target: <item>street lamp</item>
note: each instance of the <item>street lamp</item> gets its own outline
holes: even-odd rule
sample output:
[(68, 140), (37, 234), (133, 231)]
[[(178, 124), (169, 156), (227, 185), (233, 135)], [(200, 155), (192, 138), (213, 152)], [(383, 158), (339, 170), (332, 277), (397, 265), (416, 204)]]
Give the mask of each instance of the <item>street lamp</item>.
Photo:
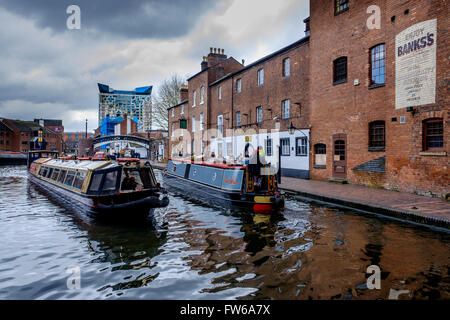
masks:
[(289, 127), (288, 126), (288, 131), (290, 135), (292, 135), (296, 132), (295, 131), (297, 128), (293, 126), (293, 125), (292, 121)]

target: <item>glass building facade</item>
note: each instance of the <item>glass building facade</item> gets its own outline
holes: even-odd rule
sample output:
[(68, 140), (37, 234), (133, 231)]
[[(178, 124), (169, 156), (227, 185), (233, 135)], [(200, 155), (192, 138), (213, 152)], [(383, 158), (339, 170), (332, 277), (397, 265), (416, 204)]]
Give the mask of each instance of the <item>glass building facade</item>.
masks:
[(143, 87), (137, 88), (133, 91), (115, 90), (106, 85), (98, 83), (99, 93), (99, 127), (102, 122), (108, 115), (112, 117), (119, 117), (126, 114), (131, 118), (137, 119), (138, 127), (138, 132), (146, 132), (151, 130), (151, 113), (152, 109), (151, 98), (152, 86)]

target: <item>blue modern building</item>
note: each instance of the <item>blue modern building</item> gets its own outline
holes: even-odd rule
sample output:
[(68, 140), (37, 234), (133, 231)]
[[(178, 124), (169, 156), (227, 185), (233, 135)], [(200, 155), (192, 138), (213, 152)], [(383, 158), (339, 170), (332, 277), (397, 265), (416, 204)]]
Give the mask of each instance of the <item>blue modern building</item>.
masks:
[[(107, 116), (114, 117), (119, 117), (126, 114), (131, 118), (136, 119), (138, 126), (138, 132), (146, 132), (151, 130), (151, 113), (152, 109), (151, 100), (151, 95), (153, 86), (139, 87), (132, 91), (119, 90), (115, 90), (104, 84), (98, 84), (99, 92), (99, 126), (101, 126), (103, 121)], [(114, 133), (114, 125), (113, 128)]]

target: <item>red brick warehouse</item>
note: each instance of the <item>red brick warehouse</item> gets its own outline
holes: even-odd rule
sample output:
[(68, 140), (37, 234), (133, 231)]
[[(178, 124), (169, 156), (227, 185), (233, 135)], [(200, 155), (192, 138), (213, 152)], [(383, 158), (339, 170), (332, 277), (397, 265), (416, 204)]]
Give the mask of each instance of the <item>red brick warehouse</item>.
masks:
[[(311, 30), (310, 51), (311, 60), (310, 71), (311, 138), (312, 148), (311, 178), (316, 179), (341, 178), (353, 183), (418, 193), (444, 196), (449, 193), (450, 171), (448, 138), (450, 133), (449, 90), (449, 63), (450, 47), (448, 9), (448, 1), (415, 0), (411, 1), (380, 0), (374, 1), (336, 0), (316, 0), (310, 2), (310, 26)], [(380, 12), (379, 28), (373, 28), (377, 11), (379, 7)]]
[[(190, 134), (190, 141), (177, 136), (171, 143), (171, 154), (188, 156), (212, 151), (223, 158), (236, 158), (242, 151), (242, 141), (227, 136), (226, 129), (255, 129), (256, 133), (253, 137), (241, 136), (263, 146), (267, 155), (278, 146), (282, 147), (282, 175), (325, 180), (342, 180), (350, 183), (445, 197), (450, 193), (449, 137), (449, 35), (448, 3), (444, 1), (421, 0), (413, 1), (378, 0), (372, 1), (338, 0), (318, 0), (310, 2), (310, 18), (306, 19), (306, 37), (247, 66), (223, 55), (223, 51), (211, 52), (202, 63), (202, 70), (188, 80), (188, 93), (184, 92), (183, 102), (169, 110), (169, 135), (173, 135), (183, 121), (186, 129), (178, 131), (178, 136), (187, 130)], [(260, 129), (279, 129), (280, 133), (276, 141), (266, 134), (259, 134)], [(202, 130), (217, 129), (221, 134), (207, 137), (202, 143)], [(292, 126), (296, 129), (294, 136), (287, 130)]]

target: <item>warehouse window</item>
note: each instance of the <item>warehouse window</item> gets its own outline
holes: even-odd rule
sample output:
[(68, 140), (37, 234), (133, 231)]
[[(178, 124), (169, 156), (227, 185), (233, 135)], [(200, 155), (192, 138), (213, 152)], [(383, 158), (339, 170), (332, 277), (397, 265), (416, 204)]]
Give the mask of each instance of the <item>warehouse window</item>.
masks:
[(266, 154), (267, 156), (271, 156), (273, 155), (272, 144), (272, 139), (269, 138), (265, 140), (266, 150)]
[(444, 148), (444, 141), (443, 118), (432, 118), (423, 121), (423, 147), (424, 151), (442, 151)]
[(334, 70), (333, 71), (333, 78), (334, 84), (346, 83), (347, 79), (347, 57), (341, 57), (333, 61)]
[(217, 118), (217, 124), (219, 135), (219, 137), (222, 137), (223, 135), (223, 115), (219, 115)]
[(257, 120), (256, 118), (257, 122), (257, 123), (261, 123), (263, 120), (263, 110), (262, 106), (260, 106), (256, 108)]
[(280, 139), (281, 151), (281, 155), (284, 156), (290, 156), (290, 138), (282, 138), (284, 139)]
[(260, 69), (257, 74), (258, 86), (262, 86), (264, 83), (264, 69)]
[(321, 143), (314, 145), (315, 157), (315, 165), (318, 166), (326, 166), (326, 145), (324, 144), (319, 144)]
[(241, 112), (236, 112), (236, 125), (237, 127), (241, 127)]
[(372, 151), (383, 151), (385, 148), (385, 121), (375, 121), (370, 123), (369, 124), (369, 150)]
[(335, 0), (335, 14), (339, 14), (349, 9), (349, 0)]
[(221, 100), (222, 98), (222, 86), (219, 86), (218, 91), (218, 99)]
[(288, 99), (283, 101), (282, 102), (282, 119), (289, 119), (290, 117), (290, 100)]
[(296, 156), (307, 156), (307, 138), (305, 137), (298, 137), (300, 138), (296, 138)]
[(290, 58), (285, 58), (283, 61), (283, 77), (289, 77), (290, 75)]
[(201, 95), (200, 104), (204, 104), (204, 100), (205, 90), (203, 86), (201, 88)]
[(380, 85), (385, 84), (385, 44), (381, 44), (374, 47), (370, 50), (370, 73), (371, 77), (370, 81), (371, 85)]
[(242, 90), (242, 80), (240, 79), (238, 79), (236, 83), (236, 89), (239, 94)]

